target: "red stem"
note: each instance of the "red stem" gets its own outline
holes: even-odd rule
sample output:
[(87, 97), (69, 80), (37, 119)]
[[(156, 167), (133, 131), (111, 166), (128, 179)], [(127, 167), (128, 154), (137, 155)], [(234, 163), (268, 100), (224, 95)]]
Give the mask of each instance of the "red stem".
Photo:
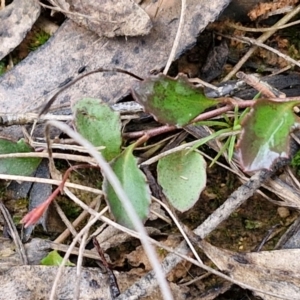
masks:
[[(235, 101), (234, 104), (228, 104), (225, 106), (201, 114), (191, 121), (191, 123), (202, 121), (210, 118), (218, 116), (228, 111), (233, 109), (236, 105), (240, 108), (245, 108), (253, 105), (255, 101), (253, 100), (247, 100), (245, 101)], [(177, 126), (163, 125), (163, 126), (147, 130), (140, 131), (134, 132), (124, 133), (123, 136), (126, 139), (133, 139), (138, 138), (144, 135), (148, 135), (150, 137), (149, 138), (160, 134), (172, 131), (173, 131), (180, 128), (176, 127)]]

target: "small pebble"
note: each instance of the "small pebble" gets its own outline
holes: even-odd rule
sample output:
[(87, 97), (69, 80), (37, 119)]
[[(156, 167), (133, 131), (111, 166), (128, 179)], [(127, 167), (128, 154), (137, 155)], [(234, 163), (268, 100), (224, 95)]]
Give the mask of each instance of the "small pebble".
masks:
[(277, 212), (280, 217), (285, 219), (286, 218), (290, 215), (290, 213), (289, 209), (288, 209), (285, 207), (279, 207), (277, 210)]

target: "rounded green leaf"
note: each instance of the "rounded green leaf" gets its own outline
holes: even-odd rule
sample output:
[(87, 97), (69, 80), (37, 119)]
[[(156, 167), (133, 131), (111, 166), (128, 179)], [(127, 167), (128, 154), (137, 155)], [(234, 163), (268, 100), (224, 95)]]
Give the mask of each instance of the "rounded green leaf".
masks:
[[(124, 150), (118, 157), (111, 162), (111, 166), (136, 212), (141, 221), (144, 221), (148, 216), (151, 197), (148, 185), (147, 185), (145, 176), (141, 170), (139, 169), (135, 158), (132, 153), (134, 146), (133, 144)], [(134, 229), (130, 217), (125, 210), (122, 203), (119, 199), (114, 190), (107, 180), (108, 179), (104, 178), (103, 185), (103, 190), (105, 194), (107, 202), (116, 221), (120, 224), (129, 228)]]
[(293, 107), (299, 104), (299, 101), (274, 101), (266, 99), (259, 99), (254, 105), (251, 110), (242, 123), (242, 132), (238, 144), (239, 157), (242, 168), (247, 172), (251, 172), (263, 169), (270, 169), (276, 159), (289, 157), (290, 137), (290, 132), (292, 129), (300, 120), (293, 111)]
[(122, 141), (121, 134), (121, 125), (119, 113), (115, 112), (105, 103), (98, 99), (84, 98), (76, 103), (72, 108), (75, 118), (75, 126), (79, 133), (96, 147), (102, 146), (106, 147), (101, 152), (105, 159), (109, 161), (118, 155), (120, 151)]
[[(3, 174), (26, 176), (31, 175), (36, 170), (38, 166), (41, 161), (41, 158), (29, 158), (0, 158), (0, 173)], [(0, 141), (0, 154), (16, 153), (31, 152), (34, 150), (22, 139), (17, 142), (1, 138)]]
[(156, 76), (152, 76), (141, 82), (136, 82), (132, 89), (132, 93), (136, 101), (143, 105), (146, 111), (152, 114), (159, 122), (180, 127), (186, 125), (196, 117), (210, 107), (216, 106), (219, 102), (214, 99), (207, 98), (202, 89), (197, 88), (188, 81), (186, 76), (180, 75), (175, 79), (169, 77), (162, 74)]
[(191, 208), (197, 201), (201, 193), (206, 186), (206, 163), (202, 155), (195, 151), (189, 152), (187, 150), (174, 153), (160, 159), (157, 168), (157, 173), (158, 183), (163, 187), (163, 192), (166, 196), (171, 204), (179, 211), (183, 212)]

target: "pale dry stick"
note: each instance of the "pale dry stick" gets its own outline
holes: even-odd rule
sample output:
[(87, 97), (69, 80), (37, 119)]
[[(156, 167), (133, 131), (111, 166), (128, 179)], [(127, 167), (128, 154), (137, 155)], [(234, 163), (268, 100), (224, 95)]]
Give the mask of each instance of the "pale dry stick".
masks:
[[(76, 267), (76, 278), (74, 292), (73, 299), (75, 300), (79, 300), (80, 296), (80, 283), (81, 277), (80, 279), (82, 266), (83, 260), (83, 255), (87, 240), (89, 232), (89, 228), (83, 235), (83, 236), (80, 242), (80, 238), (79, 240), (80, 244), (78, 257)], [(90, 220), (94, 219), (93, 218), (91, 215)]]
[(217, 91), (218, 93), (220, 88), (213, 85), (200, 79), (201, 78), (190, 78), (188, 81), (192, 83), (197, 83), (198, 85), (206, 87), (216, 91)]
[[(64, 191), (65, 193), (72, 201), (83, 209), (83, 212), (89, 213), (91, 215), (95, 216), (95, 212), (96, 213), (92, 207), (88, 206), (84, 203), (67, 188), (64, 188)], [(91, 238), (96, 236), (101, 232), (103, 231), (106, 226), (106, 224), (103, 224), (94, 232), (88, 240), (89, 242), (91, 239)]]
[(71, 121), (74, 119), (72, 115), (60, 115), (46, 114), (40, 117), (37, 113), (25, 113), (7, 114), (1, 113), (0, 116), (0, 125), (4, 126), (17, 125), (24, 125), (28, 124), (33, 123), (36, 121), (38, 123), (49, 120), (66, 121)]
[(298, 144), (299, 146), (300, 144), (300, 140), (297, 135), (293, 132), (292, 131), (291, 136)]
[(84, 203), (75, 195), (66, 187), (64, 187), (64, 192), (72, 201), (90, 214), (95, 216), (95, 211)]
[(261, 80), (252, 74), (246, 74), (243, 72), (239, 71), (238, 73), (237, 71), (236, 77), (239, 79), (241, 79), (246, 83), (255, 89), (259, 92), (264, 96), (270, 98), (275, 98), (276, 96), (265, 83), (260, 81)]
[[(287, 14), (273, 26), (272, 26), (270, 31), (266, 32), (260, 36), (257, 40), (258, 42), (262, 43), (265, 41), (277, 31), (277, 27), (285, 24), (292, 18), (297, 14), (300, 12), (300, 5), (298, 5), (294, 10)], [(240, 60), (234, 67), (224, 78), (222, 81), (223, 82), (230, 80), (235, 74), (251, 56), (257, 48), (257, 46), (252, 46), (248, 51)]]
[(267, 32), (274, 29), (278, 30), (290, 27), (296, 25), (300, 23), (300, 20), (296, 20), (298, 21), (291, 22), (287, 24), (281, 26), (275, 27), (277, 28), (272, 27), (264, 28), (255, 28), (247, 27), (228, 22), (227, 24), (226, 22), (226, 26), (237, 29), (237, 30), (251, 32)]
[[(66, 252), (68, 251), (69, 247), (68, 245), (61, 244), (53, 242), (47, 241), (45, 247), (47, 247), (49, 249), (58, 250), (56, 251)], [(85, 250), (84, 255), (84, 257), (90, 258), (96, 260), (100, 260), (99, 255), (90, 250)], [(79, 249), (77, 248), (75, 246), (71, 252), (72, 255), (79, 255)]]
[[(251, 289), (258, 292), (264, 292), (253, 287), (233, 279), (230, 277), (214, 269), (209, 267), (190, 257), (181, 252), (179, 252), (171, 248), (166, 246), (159, 242), (149, 237), (147, 237), (150, 242), (158, 247), (162, 248), (175, 255), (176, 258), (184, 259), (204, 269), (205, 270), (232, 282), (246, 289)], [(147, 286), (149, 282), (156, 281), (155, 274), (152, 270), (151, 278), (146, 276), (145, 280), (142, 284), (138, 283), (137, 286), (137, 290), (130, 295), (128, 293), (120, 295), (117, 299), (119, 300), (136, 299), (134, 296), (139, 297), (138, 293), (143, 292)], [(120, 225), (111, 220), (104, 216), (101, 216), (98, 218), (108, 225), (110, 225), (121, 231), (139, 239), (140, 239), (140, 235), (136, 232)], [(67, 189), (65, 191), (68, 196), (77, 204), (83, 209), (88, 211), (93, 216), (97, 217), (97, 213), (89, 207), (79, 199)], [(183, 241), (183, 243), (179, 244), (184, 246), (182, 247), (186, 247), (186, 253), (188, 253), (188, 249)], [(265, 294), (274, 296), (278, 296), (277, 294), (265, 293)], [(171, 266), (167, 265), (164, 269), (169, 268), (172, 270)], [(173, 267), (177, 266), (175, 264)]]
[(163, 72), (164, 75), (168, 75), (167, 74), (172, 63), (176, 55), (176, 50), (177, 50), (180, 39), (182, 33), (182, 29), (184, 24), (184, 20), (186, 8), (186, 0), (181, 0), (181, 10), (179, 22), (178, 27), (176, 34), (171, 51), (166, 65)]
[[(86, 149), (80, 146), (67, 144), (68, 143), (52, 143), (51, 145), (52, 149), (68, 150), (73, 151), (84, 153), (87, 153)], [(30, 144), (32, 147), (37, 148), (41, 147), (46, 149), (47, 148), (46, 143), (40, 142), (31, 141)], [(105, 149), (105, 146), (100, 146), (95, 148), (100, 151), (101, 150)], [(74, 141), (70, 141), (68, 142), (73, 142), (74, 144)]]
[(191, 280), (187, 282), (181, 283), (183, 284), (179, 284), (179, 286), (188, 286), (200, 280), (202, 280), (206, 278), (211, 275), (213, 274), (210, 272), (208, 272), (198, 277), (194, 278)]
[[(87, 217), (88, 213), (86, 210), (83, 210), (79, 216), (72, 222), (72, 226), (75, 228), (75, 227), (79, 226), (80, 223)], [(56, 243), (62, 243), (70, 234), (71, 233), (69, 229), (67, 229), (61, 233), (54, 241)], [(91, 209), (93, 209), (99, 201), (96, 197), (89, 205)]]
[(160, 159), (171, 154), (181, 151), (185, 149), (193, 146), (198, 143), (197, 139), (196, 141), (190, 142), (176, 147), (161, 153), (141, 163), (140, 166), (148, 165), (152, 164), (156, 162)]
[(293, 59), (289, 56), (284, 54), (281, 52), (265, 44), (254, 39), (248, 37), (236, 36), (235, 38), (240, 40), (243, 41), (248, 42), (254, 45), (265, 49), (269, 51), (274, 53), (280, 57), (291, 63), (300, 67), (300, 62)]
[[(93, 238), (98, 236), (107, 226), (107, 225), (108, 224), (104, 223), (96, 229), (97, 230), (93, 232), (89, 237), (87, 241), (88, 244)], [(100, 259), (98, 253), (97, 256), (98, 254), (98, 259)]]
[(53, 202), (57, 212), (63, 222), (66, 226), (68, 231), (72, 233), (73, 236), (76, 236), (77, 234), (77, 232), (75, 228), (71, 222), (70, 222), (61, 208), (55, 200)]
[(233, 212), (239, 207), (259, 189), (259, 188), (275, 171), (263, 170), (254, 174), (247, 182), (242, 185), (228, 197), (228, 199), (217, 209), (200, 225), (194, 231), (199, 237), (203, 239), (223, 221), (227, 219), (230, 215)]
[(57, 273), (54, 281), (52, 287), (49, 300), (55, 300), (55, 296), (56, 292), (62, 272), (63, 269), (72, 251), (76, 244), (84, 233), (88, 231), (91, 226), (98, 221), (99, 217), (105, 213), (108, 209), (106, 206), (100, 213), (96, 213), (96, 216), (86, 224), (84, 228), (79, 232), (73, 240), (69, 247), (69, 248), (64, 257), (57, 271)]
[(285, 72), (289, 70), (289, 68), (290, 70), (292, 66), (290, 65), (285, 66), (287, 67), (282, 68), (277, 71), (276, 71), (269, 75), (269, 77), (275, 76)]
[(28, 263), (28, 261), (25, 249), (15, 225), (9, 212), (1, 200), (0, 202), (0, 211), (2, 214), (7, 226), (8, 226), (9, 230), (9, 234), (10, 234), (13, 240), (16, 247), (16, 252), (19, 254), (20, 260), (23, 265), (27, 265)]
[(168, 207), (167, 205), (166, 205), (161, 201), (153, 196), (152, 195), (152, 199), (156, 202), (160, 204), (167, 212), (170, 216), (179, 230), (190, 249), (194, 255), (197, 261), (199, 261), (202, 265), (203, 263), (201, 259), (195, 249), (185, 232), (184, 230), (178, 221), (176, 217)]
[(52, 141), (50, 137), (50, 133), (49, 130), (45, 130), (45, 137), (47, 145), (48, 158), (49, 162), (48, 165), (50, 173), (52, 178), (59, 180), (61, 180), (63, 177), (60, 171), (58, 171), (55, 165), (55, 163), (52, 153), (53, 155), (53, 151), (51, 147)]
[[(55, 115), (50, 113), (39, 116), (39, 113), (33, 113), (27, 112), (29, 113), (20, 113), (12, 114), (0, 113), (0, 125), (4, 126), (17, 125), (23, 125), (30, 124), (36, 122), (38, 123), (51, 120), (62, 121), (72, 121), (75, 117), (72, 115)], [(125, 114), (136, 116), (134, 115), (143, 111), (143, 107), (135, 101), (127, 101), (129, 102), (117, 103), (110, 106), (113, 110), (119, 112), (121, 115), (121, 119), (125, 117), (127, 118)], [(57, 107), (52, 107), (51, 111), (53, 111), (64, 108), (61, 104)], [(67, 107), (69, 108), (70, 104), (69, 103)]]
[(295, 186), (300, 190), (300, 185), (299, 181), (293, 173), (290, 167), (287, 167), (286, 169), (288, 174), (291, 178)]
[[(223, 168), (240, 177), (240, 178), (243, 183), (250, 179), (249, 178), (245, 176), (240, 172), (239, 173), (238, 169), (231, 167), (233, 166), (229, 167), (228, 166), (223, 164), (218, 161), (215, 162), (215, 163)], [(203, 156), (211, 161), (212, 161), (215, 159), (198, 149), (194, 151), (196, 151), (200, 153)]]
[[(30, 182), (44, 183), (59, 186), (61, 183), (61, 181), (57, 180), (42, 178), (32, 177), (26, 176), (12, 175), (4, 174), (0, 174), (0, 179), (7, 180), (23, 181)], [(82, 185), (76, 184), (69, 182), (65, 182), (65, 186), (67, 187), (81, 190), (99, 195), (103, 195), (103, 191), (93, 188), (87, 187)]]
[(172, 222), (165, 217), (154, 210), (150, 209), (150, 213), (151, 213), (157, 217), (158, 218), (166, 222), (167, 224), (172, 225)]
[[(77, 258), (76, 274), (76, 278), (74, 294), (73, 299), (78, 300), (80, 296), (80, 279), (81, 271), (83, 260), (83, 256), (86, 244), (88, 237), (89, 230), (87, 230), (83, 235), (79, 249), (78, 260)], [(99, 201), (98, 200), (96, 206), (94, 210), (97, 212), (98, 212), (101, 202)], [(90, 222), (93, 218), (94, 217), (90, 216), (89, 220)]]
[(149, 243), (147, 239), (147, 233), (142, 223), (136, 213), (128, 197), (125, 193), (118, 179), (112, 170), (110, 166), (104, 159), (100, 153), (94, 147), (91, 143), (86, 140), (80, 135), (65, 124), (55, 121), (49, 121), (46, 125), (46, 137), (51, 125), (54, 126), (66, 133), (66, 134), (72, 138), (79, 144), (89, 150), (89, 154), (95, 158), (99, 166), (116, 193), (123, 205), (126, 212), (130, 217), (132, 223), (134, 227), (141, 235), (141, 242), (144, 248), (150, 262), (156, 275), (164, 299), (169, 300), (173, 299), (170, 289), (169, 285), (168, 285), (162, 269), (158, 260), (157, 255), (153, 248)]
[[(284, 14), (293, 10), (294, 8), (294, 6), (292, 5), (286, 5), (286, 6), (279, 8), (278, 8), (273, 11), (272, 10), (268, 12), (264, 15), (265, 20), (266, 19), (270, 17), (282, 14)], [(295, 1), (295, 2), (299, 2), (297, 1), (299, 0)]]
[(0, 7), (0, 9), (4, 9), (5, 7), (5, 0), (1, 0)]
[[(53, 158), (66, 160), (73, 161), (89, 163), (93, 165), (97, 164), (96, 163), (96, 160), (90, 157), (77, 155), (68, 154), (60, 153), (53, 153)], [(0, 159), (7, 158), (18, 158), (16, 157), (25, 158), (31, 157), (38, 158), (48, 158), (48, 153), (44, 152), (27, 152), (25, 153), (14, 153), (0, 154)]]

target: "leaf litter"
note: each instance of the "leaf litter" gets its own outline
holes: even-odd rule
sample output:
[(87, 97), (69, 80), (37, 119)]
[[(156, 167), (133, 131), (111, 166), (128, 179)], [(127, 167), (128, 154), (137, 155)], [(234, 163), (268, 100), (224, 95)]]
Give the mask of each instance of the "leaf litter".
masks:
[[(277, 291), (269, 288), (272, 286), (272, 284), (268, 285), (262, 287), (261, 285), (252, 283), (254, 284), (252, 285), (257, 289), (263, 289), (272, 293), (275, 292)], [(246, 258), (242, 256), (241, 258), (239, 255), (237, 259), (238, 263), (239, 264), (235, 264), (236, 269), (239, 270), (240, 265), (242, 265), (241, 269), (243, 270), (246, 268), (243, 268), (243, 264), (245, 264)], [(242, 283), (245, 282), (246, 278), (245, 280), (244, 277), (240, 276), (236, 276), (237, 280), (241, 281), (241, 283), (242, 287), (244, 285)], [(291, 285), (287, 284), (287, 293), (289, 292), (289, 288), (290, 288), (292, 284), (289, 280), (289, 278), (284, 278), (287, 283), (291, 283), (289, 284)], [(229, 255), (233, 257), (234, 257), (235, 254), (234, 253), (230, 253), (228, 256), (225, 252), (221, 252), (218, 254), (225, 255), (228, 259)], [(213, 252), (212, 247), (211, 245), (209, 249), (208, 245), (206, 248), (206, 254)], [(259, 294), (266, 299), (270, 299), (266, 296), (262, 294)], [(291, 116), (292, 106), (289, 107), (290, 116)], [(285, 132), (286, 134), (289, 130), (289, 128), (287, 128), (286, 127)], [(275, 273), (274, 272), (274, 276), (275, 280), (277, 278)], [(256, 180), (254, 176), (253, 178), (253, 182)], [(287, 144), (285, 141), (284, 145), (287, 146)], [(248, 224), (250, 224), (251, 223), (250, 221), (252, 220), (249, 220)], [(269, 253), (266, 258), (265, 256), (264, 259), (268, 258)], [(253, 277), (255, 277), (258, 275), (254, 274)], [(213, 193), (210, 193), (211, 197), (212, 197)], [(199, 232), (199, 230), (196, 230), (196, 232)], [(226, 269), (226, 265), (225, 267), (222, 269)], [(279, 278), (278, 281), (280, 279), (280, 275), (279, 274)], [(252, 222), (254, 225), (255, 223), (256, 222)], [(189, 122), (190, 120), (186, 121)], [(270, 166), (271, 165), (267, 166), (270, 167)], [(263, 174), (263, 172), (260, 173)], [(268, 268), (268, 267), (269, 266), (265, 267)], [(234, 273), (233, 273), (233, 274), (237, 275)]]

